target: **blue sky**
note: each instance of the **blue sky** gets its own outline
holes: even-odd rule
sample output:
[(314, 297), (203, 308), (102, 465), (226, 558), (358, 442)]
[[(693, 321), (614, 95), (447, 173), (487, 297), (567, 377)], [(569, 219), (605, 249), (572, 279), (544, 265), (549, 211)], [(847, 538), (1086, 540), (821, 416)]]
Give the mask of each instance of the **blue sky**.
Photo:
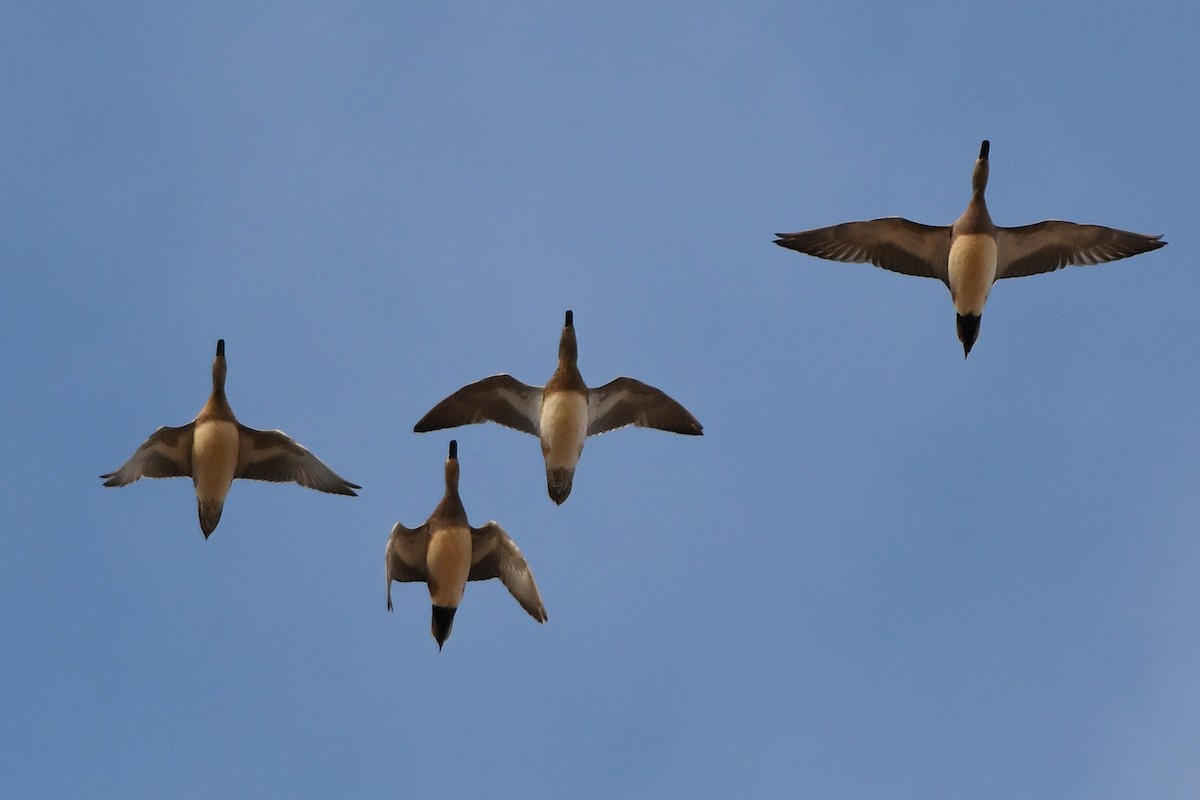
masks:
[[(1195, 3), (855, 4), (460, 4), (418, 11), (392, 4), (13, 4), (0, 8), (0, 297), (5, 555), (0, 561), (0, 794), (16, 797), (506, 796), (557, 797), (1195, 797), (1200, 783), (1200, 557), (1196, 398), (1198, 23)], [(944, 225), (963, 210), (982, 138), (992, 140), (989, 206), (998, 225), (1062, 218), (1164, 234), (1170, 247), (1135, 259), (998, 284), (970, 359), (963, 362), (948, 292), (936, 282), (806, 258), (772, 245), (773, 233), (893, 214)], [(411, 425), (450, 390), (497, 371), (539, 384), (551, 374), (564, 309), (574, 308), (583, 376), (594, 385), (628, 374), (670, 392), (706, 425), (702, 439), (633, 428), (589, 440), (568, 503), (548, 500), (536, 440), (492, 425), (416, 436)], [(143, 481), (116, 491), (99, 485), (158, 425), (187, 423), (206, 399), (214, 343), (227, 339), (230, 402), (244, 424), (285, 430), (363, 490), (357, 499), (238, 481), (216, 533), (203, 540), (189, 481)], [(498, 519), (528, 556), (551, 619), (537, 626), (496, 582), (470, 585), (443, 652), (429, 635), (429, 597), (421, 585), (399, 586), (385, 612), (382, 553), (393, 522), (421, 523), (439, 500), (449, 438), (459, 439), (464, 503), (474, 524)]]

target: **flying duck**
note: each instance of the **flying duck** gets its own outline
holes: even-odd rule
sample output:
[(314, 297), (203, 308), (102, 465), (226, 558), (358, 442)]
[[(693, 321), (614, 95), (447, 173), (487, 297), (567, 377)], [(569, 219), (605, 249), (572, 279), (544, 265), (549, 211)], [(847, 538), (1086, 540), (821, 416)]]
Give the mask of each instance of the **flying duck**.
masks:
[(846, 223), (800, 232), (776, 234), (778, 245), (821, 258), (850, 263), (867, 263), (903, 274), (940, 279), (950, 289), (957, 316), (957, 332), (966, 357), (977, 338), (982, 312), (990, 290), (996, 280), (1053, 271), (1068, 265), (1094, 265), (1124, 258), (1162, 247), (1161, 235), (1146, 235), (1107, 227), (1054, 220), (1016, 227), (998, 227), (992, 222), (984, 198), (988, 177), (989, 140), (983, 140), (973, 173), (971, 198), (963, 215), (951, 226), (931, 226), (896, 217)]
[(385, 570), (387, 586), (387, 609), (392, 611), (391, 582), (426, 582), (432, 602), (431, 632), (440, 649), (450, 634), (454, 617), (468, 581), (498, 578), (525, 610), (541, 624), (548, 618), (531, 571), (519, 548), (497, 522), (491, 521), (480, 528), (471, 527), (458, 492), (459, 472), (456, 440), (451, 440), (445, 468), (445, 495), (426, 523), (412, 530), (397, 522), (393, 528), (385, 552)]
[(577, 346), (572, 311), (567, 310), (560, 340), (557, 368), (544, 387), (529, 386), (506, 374), (493, 375), (461, 388), (434, 406), (414, 427), (416, 433), (490, 421), (539, 437), (546, 466), (548, 495), (555, 503), (562, 504), (571, 492), (573, 477), (586, 437), (631, 425), (690, 435), (702, 435), (702, 426), (685, 408), (659, 389), (628, 377), (618, 377), (603, 386), (589, 390), (577, 368)]
[(309, 451), (279, 430), (263, 431), (247, 427), (237, 421), (226, 397), (225, 386), (227, 370), (223, 338), (217, 344), (212, 370), (213, 392), (193, 422), (180, 427), (162, 426), (145, 441), (119, 470), (102, 475), (106, 488), (123, 486), (142, 478), (191, 477), (197, 494), (200, 527), (206, 540), (218, 525), (226, 496), (235, 478), (280, 482), (296, 482), (303, 486), (324, 492), (354, 496), (360, 487), (340, 477)]

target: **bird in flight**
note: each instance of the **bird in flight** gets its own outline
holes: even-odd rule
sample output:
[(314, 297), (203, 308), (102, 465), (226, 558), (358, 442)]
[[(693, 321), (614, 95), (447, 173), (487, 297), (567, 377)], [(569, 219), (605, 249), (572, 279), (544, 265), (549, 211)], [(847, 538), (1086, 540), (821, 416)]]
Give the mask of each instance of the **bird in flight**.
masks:
[(984, 139), (974, 168), (971, 198), (962, 216), (950, 226), (932, 226), (897, 217), (844, 223), (806, 231), (776, 234), (777, 245), (821, 258), (850, 263), (867, 262), (898, 273), (939, 279), (949, 287), (957, 316), (957, 332), (967, 357), (978, 336), (982, 312), (991, 288), (996, 280), (1053, 271), (1066, 266), (1101, 264), (1163, 247), (1160, 235), (1146, 235), (1103, 226), (1052, 220), (1016, 227), (996, 227), (988, 212), (984, 196), (988, 179), (990, 142)]

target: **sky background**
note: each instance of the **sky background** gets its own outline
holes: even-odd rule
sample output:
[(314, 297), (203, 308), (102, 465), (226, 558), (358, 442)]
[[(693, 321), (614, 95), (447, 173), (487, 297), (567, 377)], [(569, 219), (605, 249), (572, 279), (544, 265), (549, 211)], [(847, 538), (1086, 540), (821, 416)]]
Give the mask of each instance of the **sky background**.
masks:
[[(0, 794), (9, 797), (445, 797), (1195, 798), (1200, 790), (1200, 500), (1197, 347), (1200, 12), (1193, 2), (950, 3), (471, 4), (213, 3), (6, 3), (0, 6), (0, 407), (3, 556), (0, 560)], [(981, 139), (992, 140), (989, 209), (1001, 226), (1061, 218), (1165, 235), (1168, 248), (1107, 266), (1073, 269), (996, 285), (969, 361), (963, 361), (948, 291), (937, 282), (808, 258), (772, 245), (773, 233), (890, 215), (946, 225), (963, 211)], [(588, 440), (568, 503), (549, 501), (537, 441), (491, 424), (416, 436), (414, 421), (458, 386), (501, 371), (538, 385), (551, 375), (565, 309), (574, 309), (583, 377), (594, 386), (626, 374), (668, 391), (706, 426), (702, 439), (631, 428)], [(157, 426), (186, 424), (205, 402), (215, 341), (227, 340), (230, 403), (244, 424), (284, 430), (363, 490), (356, 499), (239, 480), (210, 541), (200, 534), (191, 482), (177, 478), (103, 490), (98, 474), (116, 469)], [(420, 524), (440, 499), (449, 438), (459, 439), (463, 501), (474, 525), (497, 519), (526, 553), (550, 617), (537, 626), (495, 581), (470, 584), (443, 652), (430, 637), (426, 587), (397, 585), (395, 614), (385, 612), (383, 552), (392, 523)]]

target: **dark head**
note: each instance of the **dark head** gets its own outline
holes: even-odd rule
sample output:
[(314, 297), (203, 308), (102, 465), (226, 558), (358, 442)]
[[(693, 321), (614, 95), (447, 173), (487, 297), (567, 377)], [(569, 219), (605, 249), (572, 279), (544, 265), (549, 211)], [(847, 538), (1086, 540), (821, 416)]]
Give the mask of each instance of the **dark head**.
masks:
[(445, 464), (445, 475), (447, 492), (452, 492), (457, 493), (460, 472), (457, 454), (457, 440), (451, 440), (449, 444), (448, 458)]
[(441, 651), (445, 640), (449, 637), (457, 608), (432, 605), (432, 614), (431, 631)]
[(957, 314), (957, 329), (958, 337), (964, 348), (964, 359), (968, 356), (978, 336), (982, 316), (969, 314)]
[(223, 339), (219, 339), (217, 343), (216, 353), (212, 368), (213, 388), (214, 393), (219, 394), (224, 394), (227, 370), (225, 356), (225, 343)]
[(989, 160), (990, 144), (989, 140), (982, 140), (979, 156), (974, 169), (972, 180), (972, 187), (974, 195), (982, 197), (987, 185), (989, 168)]
[(573, 322), (573, 311), (567, 310), (565, 314), (565, 319), (559, 346), (559, 361), (574, 365), (577, 360), (577, 346)]

